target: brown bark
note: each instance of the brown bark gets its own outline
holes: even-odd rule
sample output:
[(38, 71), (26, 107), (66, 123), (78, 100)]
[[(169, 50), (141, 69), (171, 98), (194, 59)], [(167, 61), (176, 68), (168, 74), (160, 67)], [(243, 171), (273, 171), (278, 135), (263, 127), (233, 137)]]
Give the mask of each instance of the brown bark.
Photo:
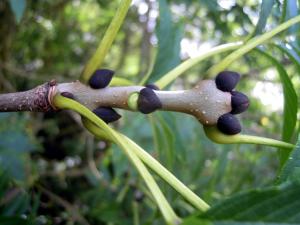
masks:
[(48, 96), (50, 88), (49, 82), (44, 84), (39, 86), (31, 90), (26, 91), (22, 92), (10, 93), (4, 94), (0, 94), (0, 112), (8, 112), (25, 111), (46, 112), (51, 110), (52, 108), (48, 100)]

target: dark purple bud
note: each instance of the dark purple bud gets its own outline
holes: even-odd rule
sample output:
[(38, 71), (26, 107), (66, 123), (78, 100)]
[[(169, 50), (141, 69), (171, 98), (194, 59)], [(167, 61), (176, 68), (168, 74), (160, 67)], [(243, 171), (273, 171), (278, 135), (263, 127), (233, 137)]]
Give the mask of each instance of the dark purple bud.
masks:
[(113, 109), (109, 107), (99, 107), (93, 110), (93, 112), (105, 122), (108, 123), (110, 123), (116, 121), (121, 118), (121, 115), (120, 115)]
[(155, 84), (148, 84), (146, 85), (145, 86), (145, 87), (150, 88), (154, 90), (159, 90), (159, 86), (158, 88)]
[(232, 91), (231, 94), (232, 94), (231, 101), (232, 110), (231, 113), (234, 114), (238, 114), (244, 112), (249, 106), (249, 100), (247, 96), (240, 92), (234, 91)]
[(237, 84), (240, 78), (240, 76), (238, 73), (230, 71), (223, 71), (218, 74), (215, 80), (217, 88), (225, 92), (229, 92), (233, 90)]
[(74, 99), (74, 95), (72, 93), (68, 92), (62, 92), (61, 95), (67, 98)]
[(89, 85), (94, 89), (98, 89), (105, 88), (110, 82), (114, 74), (114, 71), (106, 69), (99, 69), (98, 71), (97, 69), (91, 77), (89, 81)]
[(220, 116), (217, 122), (217, 126), (220, 131), (225, 134), (232, 135), (237, 134), (241, 132), (241, 126), (237, 118), (231, 114), (229, 113), (225, 114), (222, 114), (224, 115)]
[(151, 88), (144, 88), (140, 91), (138, 99), (138, 107), (139, 111), (145, 114), (147, 114), (155, 111), (156, 110), (161, 108), (162, 106), (162, 105), (159, 99), (155, 93)]
[(135, 202), (136, 201), (139, 203), (143, 201), (144, 197), (144, 193), (139, 190), (135, 190), (134, 195)]

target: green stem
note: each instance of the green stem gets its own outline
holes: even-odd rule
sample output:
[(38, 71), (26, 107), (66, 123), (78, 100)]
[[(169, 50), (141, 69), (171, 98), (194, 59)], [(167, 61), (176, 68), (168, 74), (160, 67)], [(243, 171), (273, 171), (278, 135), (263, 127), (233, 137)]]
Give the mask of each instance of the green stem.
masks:
[(268, 138), (261, 137), (255, 136), (238, 134), (234, 135), (228, 135), (224, 134), (218, 130), (218, 128), (214, 126), (204, 126), (204, 130), (207, 137), (208, 137), (213, 141), (217, 143), (224, 144), (252, 144), (267, 145), (267, 146), (283, 148), (288, 149), (292, 149), (296, 146), (295, 145), (281, 141), (276, 140)]
[(208, 70), (208, 74), (210, 75), (214, 75), (226, 69), (229, 65), (248, 52), (259, 45), (265, 42), (277, 34), (297, 23), (300, 22), (300, 15), (289, 20), (270, 31), (260, 36), (258, 36), (248, 41), (247, 43), (237, 50), (230, 54), (217, 64), (213, 66)]
[[(131, 150), (150, 168), (155, 172), (172, 187), (180, 194), (191, 204), (196, 208), (201, 211), (205, 211), (209, 209), (209, 205), (193, 192), (179, 180), (170, 172), (155, 159), (147, 152), (130, 139), (124, 135), (120, 134), (127, 141), (129, 145)], [(96, 136), (103, 136), (104, 131), (100, 129), (91, 122), (87, 120), (83, 121), (88, 130)]]
[(133, 225), (140, 225), (139, 214), (139, 207), (137, 202), (135, 200), (132, 204), (133, 216)]
[(124, 152), (138, 171), (140, 175), (143, 179), (151, 192), (167, 224), (179, 224), (180, 220), (175, 213), (171, 207), (163, 194), (154, 179), (140, 159), (132, 152), (128, 150), (128, 146), (127, 142), (124, 138), (111, 128), (103, 121), (87, 108), (79, 103), (71, 99), (62, 96), (58, 94), (56, 94), (53, 99), (53, 102), (56, 107), (60, 109), (69, 109), (73, 110), (94, 123), (96, 125), (105, 131), (110, 138), (118, 145), (119, 145)]
[(116, 12), (114, 17), (111, 22), (107, 30), (96, 51), (92, 57), (90, 59), (86, 65), (80, 77), (80, 81), (86, 83), (97, 68), (100, 68), (106, 55), (112, 44), (124, 20), (129, 8), (132, 1), (133, 0), (122, 0)]
[(186, 71), (197, 64), (201, 61), (216, 54), (219, 54), (226, 51), (233, 50), (239, 47), (244, 43), (241, 42), (233, 42), (235, 43), (230, 43), (221, 45), (214, 47), (213, 48), (194, 58), (189, 59), (185, 61), (175, 68), (166, 74), (161, 78), (157, 81), (155, 83), (158, 87), (162, 89), (168, 85)]

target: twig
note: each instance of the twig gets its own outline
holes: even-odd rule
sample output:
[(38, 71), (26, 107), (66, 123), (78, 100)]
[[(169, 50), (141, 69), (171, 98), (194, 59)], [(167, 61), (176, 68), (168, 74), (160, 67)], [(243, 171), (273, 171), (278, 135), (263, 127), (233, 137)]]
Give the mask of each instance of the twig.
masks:
[(70, 213), (73, 220), (78, 222), (84, 225), (90, 225), (88, 221), (80, 214), (76, 207), (75, 207), (67, 201), (63, 199), (59, 196), (48, 190), (40, 185), (36, 185), (37, 188), (51, 199), (55, 202), (62, 206)]

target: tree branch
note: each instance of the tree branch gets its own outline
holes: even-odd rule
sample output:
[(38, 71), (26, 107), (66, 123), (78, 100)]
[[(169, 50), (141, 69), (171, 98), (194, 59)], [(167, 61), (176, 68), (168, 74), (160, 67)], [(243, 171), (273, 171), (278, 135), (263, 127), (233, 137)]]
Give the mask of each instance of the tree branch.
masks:
[(27, 91), (21, 92), (2, 94), (0, 94), (0, 112), (8, 112), (25, 111), (46, 112), (51, 110), (52, 108), (50, 103), (48, 99), (49, 94), (51, 89), (51, 85), (49, 83), (45, 83), (33, 89)]
[(133, 93), (138, 93), (145, 98), (138, 104), (147, 104), (148, 108), (158, 100), (159, 110), (181, 112), (190, 114), (196, 117), (202, 124), (209, 125), (213, 125), (217, 123), (218, 118), (222, 115), (231, 111), (231, 93), (222, 91), (217, 88), (214, 80), (203, 80), (194, 88), (189, 90), (175, 91), (167, 91), (153, 90), (147, 87), (147, 91), (141, 94), (145, 87), (143, 86), (128, 86), (108, 87), (101, 89), (94, 89), (77, 81), (69, 83), (63, 83), (57, 84), (53, 81), (46, 83), (28, 91), (15, 93), (3, 94), (0, 95), (0, 112), (27, 111), (46, 112), (50, 110), (55, 110), (55, 106), (51, 102), (54, 95), (58, 93), (68, 93), (77, 101), (84, 105), (91, 110), (101, 107), (110, 107), (128, 110), (136, 110), (128, 105), (128, 100)]

